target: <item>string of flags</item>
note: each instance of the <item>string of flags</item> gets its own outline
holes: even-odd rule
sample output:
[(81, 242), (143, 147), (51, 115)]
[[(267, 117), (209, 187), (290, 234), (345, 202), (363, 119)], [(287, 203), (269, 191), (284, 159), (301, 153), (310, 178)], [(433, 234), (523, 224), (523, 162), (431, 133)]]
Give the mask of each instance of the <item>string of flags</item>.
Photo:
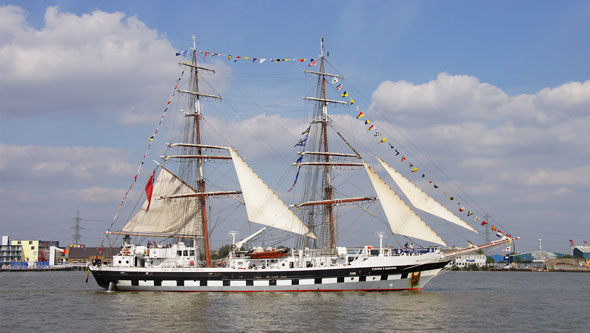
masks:
[[(280, 58), (260, 57), (242, 56), (238, 56), (222, 53), (199, 50), (197, 51), (204, 60), (207, 56), (214, 57), (218, 56), (227, 60), (228, 61), (238, 62), (251, 61), (251, 63), (256, 63), (260, 64), (265, 63), (307, 63), (308, 66), (313, 66), (317, 65), (317, 59), (311, 58)], [(181, 56), (186, 58), (190, 57), (190, 50), (183, 50), (185, 51), (176, 52), (176, 56)]]
[(145, 151), (140, 164), (137, 169), (136, 174), (128, 189), (125, 194), (115, 215), (112, 223), (108, 230), (112, 227), (120, 212), (123, 205), (127, 198), (129, 193), (137, 181), (140, 174), (141, 176), (141, 171), (148, 153), (164, 119), (165, 119), (169, 106), (173, 100), (176, 94), (179, 85), (184, 75), (184, 70), (176, 81), (173, 91), (172, 95), (168, 101), (163, 111), (158, 124), (153, 134), (148, 139), (148, 144)]
[[(300, 146), (303, 147), (302, 151), (305, 151), (306, 142), (307, 142), (311, 128), (311, 124), (305, 131), (300, 134), (304, 135), (304, 137), (298, 141), (298, 142), (294, 147)], [(297, 182), (301, 167), (301, 165), (298, 165), (296, 176), (294, 182), (288, 192), (292, 192), (291, 191), (295, 186)], [(302, 162), (303, 158), (303, 154), (301, 154), (299, 158), (298, 158), (296, 162), (297, 164)]]
[[(372, 133), (374, 137), (379, 138), (378, 144), (385, 143), (394, 151), (394, 156), (398, 157), (401, 153), (393, 144), (389, 143), (387, 139), (375, 126), (366, 114), (362, 111), (358, 105), (356, 107), (357, 114), (356, 119), (361, 120), (368, 132)], [(333, 78), (331, 81), (332, 85), (339, 93), (341, 90), (340, 97), (348, 101), (351, 105), (355, 103), (338, 78)], [(412, 162), (408, 161), (407, 163), (411, 173), (416, 173), (421, 175), (421, 178), (426, 178), (426, 173), (421, 173), (419, 168), (415, 166)], [(459, 212), (465, 212), (466, 216), (470, 217), (474, 214), (471, 210), (467, 210), (460, 202), (457, 202)], [(495, 231), (497, 236), (500, 238), (505, 236), (511, 239), (511, 236), (499, 230), (495, 226), (491, 226), (493, 231)], [(435, 190), (440, 187), (431, 180), (427, 180), (431, 184)], [(443, 194), (449, 196), (449, 201), (453, 201), (456, 199), (452, 196), (443, 191)], [(473, 219), (474, 222), (478, 222), (481, 218), (476, 215)], [(403, 162), (408, 159), (402, 155), (399, 162)], [(482, 221), (481, 226), (488, 225), (488, 221)]]

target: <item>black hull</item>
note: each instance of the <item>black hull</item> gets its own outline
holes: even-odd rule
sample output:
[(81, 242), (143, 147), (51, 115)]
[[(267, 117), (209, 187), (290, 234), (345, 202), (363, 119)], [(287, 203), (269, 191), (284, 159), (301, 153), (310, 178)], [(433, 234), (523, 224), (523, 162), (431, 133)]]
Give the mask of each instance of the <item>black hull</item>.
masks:
[[(250, 270), (217, 270), (213, 269), (197, 271), (158, 271), (154, 269), (148, 269), (92, 270), (93, 276), (101, 287), (107, 289), (117, 286), (120, 281), (130, 281), (128, 290), (153, 290), (159, 290), (159, 287), (166, 287), (172, 281), (177, 291), (182, 291), (186, 281), (193, 281), (199, 286), (218, 286), (218, 288), (194, 288), (186, 291), (226, 291), (272, 291), (273, 286), (277, 286), (277, 281), (288, 281), (293, 288), (275, 288), (279, 291), (301, 290), (300, 281), (313, 281), (313, 285), (321, 285), (329, 281), (331, 285), (330, 290), (340, 290), (332, 285), (343, 284), (351, 279), (360, 283), (377, 279), (385, 282), (393, 276), (397, 276), (399, 280), (415, 279), (422, 272), (442, 269), (449, 261), (434, 263), (392, 267), (338, 267), (326, 269)], [(407, 289), (421, 289), (420, 283), (409, 283), (407, 288), (393, 288), (390, 290)], [(231, 288), (236, 281), (240, 281), (241, 288)], [(268, 288), (256, 288), (260, 283), (264, 284)], [(351, 290), (373, 290), (365, 288), (350, 289)], [(149, 288), (139, 288), (146, 284), (152, 286)], [(310, 288), (310, 290), (324, 290), (321, 288)], [(380, 285), (376, 290), (384, 290)], [(349, 289), (349, 283), (346, 288), (342, 290)]]

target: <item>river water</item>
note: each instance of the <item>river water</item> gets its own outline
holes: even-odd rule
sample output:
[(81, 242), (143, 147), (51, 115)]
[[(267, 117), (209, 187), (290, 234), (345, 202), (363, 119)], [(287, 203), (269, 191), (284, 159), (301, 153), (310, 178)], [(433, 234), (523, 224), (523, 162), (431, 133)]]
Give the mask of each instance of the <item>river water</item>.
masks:
[(165, 331), (188, 332), (202, 331), (241, 332), (265, 331), (276, 332), (381, 332), (406, 331), (481, 332), (506, 331), (529, 332), (590, 332), (590, 274), (582, 273), (497, 272), (445, 272), (434, 280), (421, 292), (227, 293), (164, 293), (142, 292), (108, 293), (98, 287), (92, 277), (85, 283), (86, 272), (0, 272), (0, 332), (74, 331), (79, 332), (114, 331), (119, 332), (160, 332)]

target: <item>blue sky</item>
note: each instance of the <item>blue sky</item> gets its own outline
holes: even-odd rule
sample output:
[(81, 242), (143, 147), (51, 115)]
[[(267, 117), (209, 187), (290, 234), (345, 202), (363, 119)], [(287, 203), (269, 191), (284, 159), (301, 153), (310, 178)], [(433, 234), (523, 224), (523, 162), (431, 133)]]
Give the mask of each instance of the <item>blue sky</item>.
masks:
[[(89, 220), (86, 241), (90, 244), (100, 242), (100, 233), (113, 214), (145, 148), (145, 139), (153, 130), (178, 73), (173, 52), (191, 47), (191, 34), (197, 35), (199, 49), (245, 56), (292, 57), (316, 57), (321, 36), (325, 37), (330, 63), (344, 74), (361, 107), (381, 121), (381, 127), (404, 147), (404, 139), (395, 137), (397, 127), (506, 229), (523, 237), (521, 249), (534, 249), (540, 237), (548, 249), (566, 252), (568, 240), (590, 240), (590, 218), (586, 207), (590, 199), (588, 135), (590, 101), (590, 4), (585, 1), (499, 1), (487, 3), (468, 1), (329, 1), (269, 2), (49, 1), (4, 1), (1, 8), (0, 33), (0, 140), (3, 155), (0, 159), (0, 231), (15, 238), (57, 238), (66, 244), (76, 207)], [(291, 105), (314, 88), (302, 73), (303, 66), (276, 68), (220, 61), (212, 64), (220, 69), (220, 80), (211, 79), (230, 101), (250, 97), (258, 103), (269, 101)], [(298, 109), (249, 107), (243, 103), (224, 111), (237, 130), (257, 119), (266, 126), (289, 131), (290, 135), (277, 142), (288, 144), (297, 139), (299, 128), (288, 127), (305, 117)], [(268, 168), (262, 154), (243, 146), (242, 151), (263, 174)], [(108, 50), (111, 41), (116, 45), (138, 44), (137, 49)], [(350, 123), (350, 111), (336, 108), (334, 112)], [(270, 131), (255, 127), (253, 138)], [(283, 174), (262, 176), (277, 182)], [(231, 139), (240, 148), (240, 139), (234, 134)], [(281, 158), (289, 163), (293, 154)]]

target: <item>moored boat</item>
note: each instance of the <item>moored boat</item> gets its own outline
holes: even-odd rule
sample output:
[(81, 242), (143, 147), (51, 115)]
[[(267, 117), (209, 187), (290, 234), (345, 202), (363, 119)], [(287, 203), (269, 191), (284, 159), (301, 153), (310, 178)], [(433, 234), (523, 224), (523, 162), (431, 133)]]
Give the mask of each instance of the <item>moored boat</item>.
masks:
[[(146, 186), (146, 199), (142, 206), (119, 231), (108, 231), (107, 235), (124, 235), (121, 252), (113, 258), (113, 265), (93, 265), (90, 270), (99, 285), (105, 289), (128, 291), (332, 291), (355, 290), (420, 290), (452, 260), (453, 256), (509, 242), (512, 238), (505, 236), (497, 241), (444, 253), (440, 249), (447, 244), (376, 172), (342, 134), (334, 129), (328, 114), (328, 106), (332, 104), (350, 105), (354, 102), (328, 99), (325, 82), (344, 78), (340, 74), (326, 73), (323, 40), (321, 54), (317, 60), (319, 71), (304, 71), (317, 77), (317, 95), (304, 98), (314, 104), (314, 112), (297, 146), (302, 147), (296, 163), (297, 173), (294, 187), (301, 169), (305, 185), (300, 202), (288, 206), (250, 167), (234, 147), (202, 143), (202, 101), (206, 99), (222, 100), (220, 96), (204, 93), (198, 89), (201, 72), (215, 72), (197, 63), (197, 48), (193, 45), (192, 62), (179, 64), (191, 73), (187, 90), (175, 89), (188, 99), (181, 142), (167, 142), (168, 151), (161, 159)], [(275, 249), (259, 251), (243, 251), (241, 247), (264, 231), (260, 231), (233, 245), (227, 257), (213, 260), (209, 245), (210, 229), (207, 201), (221, 197), (232, 197), (244, 204), (248, 221), (293, 235), (296, 246), (290, 249)], [(434, 245), (405, 249), (380, 246), (346, 247), (338, 245), (334, 210), (338, 205), (380, 202), (387, 222), (393, 234), (427, 242)], [(415, 208), (425, 211), (459, 227), (475, 232), (475, 229), (428, 195), (381, 158), (376, 158)], [(335, 169), (357, 169), (365, 172), (376, 196), (337, 197), (333, 180)], [(205, 164), (213, 161), (224, 161), (233, 163), (240, 189), (207, 190), (217, 184), (206, 185)], [(134, 244), (132, 237), (136, 239), (161, 237), (173, 241), (163, 246)], [(329, 130), (334, 130), (338, 141), (349, 151), (335, 152), (328, 149)]]

